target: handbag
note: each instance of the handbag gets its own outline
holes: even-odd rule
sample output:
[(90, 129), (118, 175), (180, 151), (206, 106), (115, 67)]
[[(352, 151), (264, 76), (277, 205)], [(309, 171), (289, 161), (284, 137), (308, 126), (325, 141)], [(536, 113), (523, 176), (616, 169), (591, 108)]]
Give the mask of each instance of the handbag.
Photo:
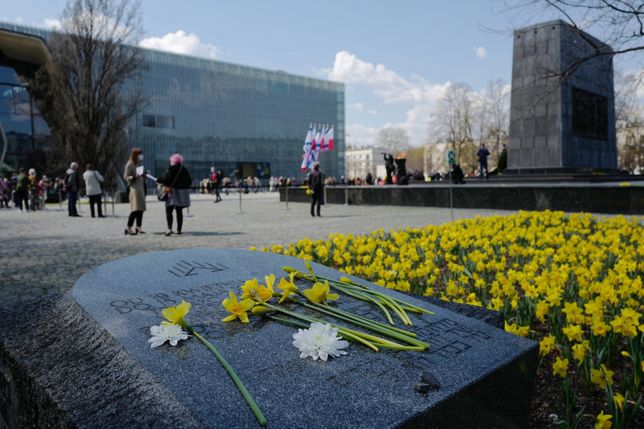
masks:
[(157, 197), (159, 201), (167, 201), (170, 197), (170, 193), (172, 192), (172, 188), (174, 185), (182, 169), (182, 165), (181, 165), (179, 170), (176, 175), (171, 184), (169, 187), (164, 185), (159, 185), (157, 189)]

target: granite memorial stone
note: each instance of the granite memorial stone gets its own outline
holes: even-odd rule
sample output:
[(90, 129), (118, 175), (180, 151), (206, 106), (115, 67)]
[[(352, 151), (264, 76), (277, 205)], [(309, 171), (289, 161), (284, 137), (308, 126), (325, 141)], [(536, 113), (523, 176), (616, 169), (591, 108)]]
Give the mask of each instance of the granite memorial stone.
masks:
[[(532, 173), (569, 172), (597, 170), (616, 170), (617, 166), (613, 78), (612, 48), (592, 36), (560, 20), (556, 20), (519, 29), (514, 32), (511, 105), (510, 120), (510, 141), (508, 147), (508, 173)], [(593, 55), (593, 57), (585, 61), (580, 60)]]
[[(70, 426), (142, 426), (183, 421), (183, 427), (256, 427), (258, 422), (217, 360), (195, 339), (151, 349), (148, 344), (149, 328), (162, 320), (161, 310), (185, 300), (193, 304), (188, 318), (193, 327), (217, 346), (234, 367), (268, 419), (268, 427), (346, 428), (401, 427), (522, 427), (526, 426), (539, 348), (534, 342), (512, 335), (483, 322), (412, 297), (406, 299), (433, 311), (435, 315), (411, 315), (418, 338), (431, 344), (429, 350), (422, 352), (373, 351), (352, 342), (347, 355), (324, 362), (301, 358), (291, 339), (296, 329), (254, 316), (249, 324), (220, 322), (227, 314), (220, 304), (230, 290), (237, 292), (244, 280), (273, 273), (280, 277), (284, 265), (304, 270), (303, 261), (292, 257), (240, 250), (190, 249), (137, 255), (99, 266), (81, 277), (63, 303), (49, 307), (50, 324), (56, 327), (56, 311), (64, 311), (65, 326), (81, 345), (68, 342), (70, 348), (86, 347), (80, 366), (107, 347), (114, 351), (100, 362), (102, 375), (87, 376), (92, 386), (83, 381), (83, 370), (74, 362), (67, 363), (76, 391), (102, 390), (105, 397), (98, 397), (94, 418), (66, 403), (64, 395), (56, 401)], [(33, 339), (21, 347), (19, 339), (37, 326), (23, 315), (10, 314), (7, 319), (15, 326), (0, 343), (0, 379), (6, 385), (0, 389), (0, 411), (7, 422), (12, 391), (20, 390), (10, 383), (21, 363), (28, 366), (38, 358), (27, 356), (27, 350), (38, 349)], [(342, 295), (338, 307), (384, 322), (380, 314), (364, 303)], [(147, 406), (149, 416), (127, 417), (113, 404), (122, 404), (124, 413)], [(313, 263), (316, 273), (338, 279), (342, 273)], [(52, 343), (41, 336), (43, 359), (50, 355)], [(64, 364), (54, 362), (58, 370), (64, 378)], [(52, 375), (32, 376), (37, 383)], [(7, 353), (10, 349), (23, 347), (23, 353)], [(392, 295), (400, 295), (395, 291), (383, 290)], [(38, 308), (33, 318), (39, 319)], [(112, 412), (101, 411), (108, 406)], [(56, 397), (56, 388), (50, 395)]]

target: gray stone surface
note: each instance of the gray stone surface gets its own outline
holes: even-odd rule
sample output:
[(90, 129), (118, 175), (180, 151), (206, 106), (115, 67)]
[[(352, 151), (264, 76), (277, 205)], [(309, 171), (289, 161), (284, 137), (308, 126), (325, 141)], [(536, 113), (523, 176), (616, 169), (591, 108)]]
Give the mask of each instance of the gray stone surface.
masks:
[[(562, 21), (558, 20), (538, 24), (516, 30), (514, 36), (510, 125), (510, 141), (508, 147), (508, 169), (528, 172), (532, 169), (559, 169), (568, 171), (592, 169), (617, 169), (612, 56), (601, 55), (578, 64), (573, 73), (561, 83), (561, 73), (596, 49), (603, 52), (612, 50), (609, 46), (582, 31), (575, 29)], [(573, 88), (577, 88), (606, 98), (607, 108), (606, 124), (608, 132), (604, 139), (573, 132)]]
[[(284, 264), (304, 269), (303, 263), (295, 258), (237, 250), (192, 249), (141, 254), (99, 266), (83, 276), (72, 290), (73, 297), (140, 365), (198, 421), (209, 427), (253, 427), (257, 423), (217, 360), (194, 338), (175, 348), (167, 346), (152, 350), (147, 343), (149, 326), (160, 323), (162, 308), (185, 299), (194, 304), (189, 319), (196, 328), (217, 345), (234, 366), (266, 414), (270, 427), (457, 427), (522, 427), (527, 421), (532, 383), (536, 368), (537, 348), (535, 343), (506, 333), (489, 325), (418, 300), (418, 304), (434, 310), (436, 315), (414, 317), (417, 335), (432, 345), (427, 352), (373, 352), (352, 343), (348, 355), (325, 363), (302, 359), (291, 344), (294, 328), (257, 319), (247, 325), (219, 322), (225, 313), (220, 303), (230, 289), (237, 290), (245, 279), (279, 271)], [(421, 396), (414, 389), (424, 371), (431, 371), (442, 384), (439, 390)], [(381, 316), (361, 303), (344, 298), (340, 306), (371, 317)], [(341, 273), (314, 264), (318, 273), (337, 278)]]

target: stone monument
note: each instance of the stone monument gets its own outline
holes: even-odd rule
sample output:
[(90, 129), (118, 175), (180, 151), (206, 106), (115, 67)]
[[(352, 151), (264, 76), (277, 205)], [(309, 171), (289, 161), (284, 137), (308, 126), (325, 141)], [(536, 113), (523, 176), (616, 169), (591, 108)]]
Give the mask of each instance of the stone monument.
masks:
[[(144, 427), (159, 426), (248, 428), (259, 426), (235, 386), (215, 358), (193, 337), (173, 348), (167, 344), (152, 350), (148, 343), (149, 327), (160, 323), (162, 309), (187, 299), (193, 305), (188, 318), (196, 330), (217, 346), (232, 365), (268, 419), (268, 427), (282, 428), (503, 427), (526, 427), (538, 355), (538, 344), (411, 296), (403, 298), (435, 312), (412, 317), (418, 338), (431, 344), (424, 352), (373, 351), (352, 342), (346, 356), (324, 362), (301, 358), (292, 343), (295, 328), (254, 316), (249, 324), (220, 322), (227, 314), (220, 304), (230, 290), (237, 292), (244, 280), (273, 273), (279, 275), (284, 264), (305, 270), (303, 262), (293, 257), (239, 250), (193, 249), (141, 254), (102, 265), (82, 276), (68, 296), (46, 299), (9, 311), (0, 311), (0, 427)], [(371, 306), (343, 295), (337, 305), (362, 316), (384, 320)], [(436, 380), (433, 388), (420, 394), (415, 387), (429, 371)], [(316, 274), (338, 279), (342, 273), (313, 263)], [(380, 289), (390, 295), (403, 297), (396, 291)]]
[[(612, 48), (592, 36), (559, 20), (537, 24), (514, 31), (511, 108), (510, 117), (510, 140), (508, 148), (508, 173), (531, 173), (546, 174), (555, 172), (570, 173), (598, 170), (615, 171), (617, 167), (613, 78)], [(593, 54), (598, 54), (585, 61), (579, 60)]]

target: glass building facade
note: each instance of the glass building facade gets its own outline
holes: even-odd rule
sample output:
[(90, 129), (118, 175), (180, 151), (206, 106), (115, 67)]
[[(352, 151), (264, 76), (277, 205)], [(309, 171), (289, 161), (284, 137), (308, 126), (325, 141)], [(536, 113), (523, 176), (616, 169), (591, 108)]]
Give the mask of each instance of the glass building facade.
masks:
[[(146, 67), (136, 85), (142, 85), (147, 102), (126, 129), (128, 145), (141, 147), (145, 154), (145, 167), (157, 176), (165, 171), (170, 155), (177, 152), (182, 154), (194, 178), (208, 177), (210, 166), (214, 165), (228, 176), (237, 170), (241, 176), (299, 176), (304, 139), (310, 123), (334, 125), (335, 150), (319, 154), (321, 166), (328, 176), (344, 176), (345, 129), (344, 84), (257, 68), (145, 49)], [(6, 162), (18, 167), (26, 155), (38, 147), (40, 135), (47, 130), (27, 92), (11, 68), (0, 59), (0, 88), (6, 88), (0, 94), (0, 119), (9, 138), (8, 128), (22, 136), (14, 138), (13, 158), (7, 156)], [(46, 38), (46, 33), (38, 29), (0, 22), (0, 29), (37, 35)]]
[(0, 123), (6, 139), (6, 147), (0, 147), (0, 151), (4, 152), (4, 163), (15, 168), (41, 165), (46, 153), (46, 147), (50, 134), (49, 128), (37, 108), (27, 89), (20, 79), (14, 68), (0, 64)]

